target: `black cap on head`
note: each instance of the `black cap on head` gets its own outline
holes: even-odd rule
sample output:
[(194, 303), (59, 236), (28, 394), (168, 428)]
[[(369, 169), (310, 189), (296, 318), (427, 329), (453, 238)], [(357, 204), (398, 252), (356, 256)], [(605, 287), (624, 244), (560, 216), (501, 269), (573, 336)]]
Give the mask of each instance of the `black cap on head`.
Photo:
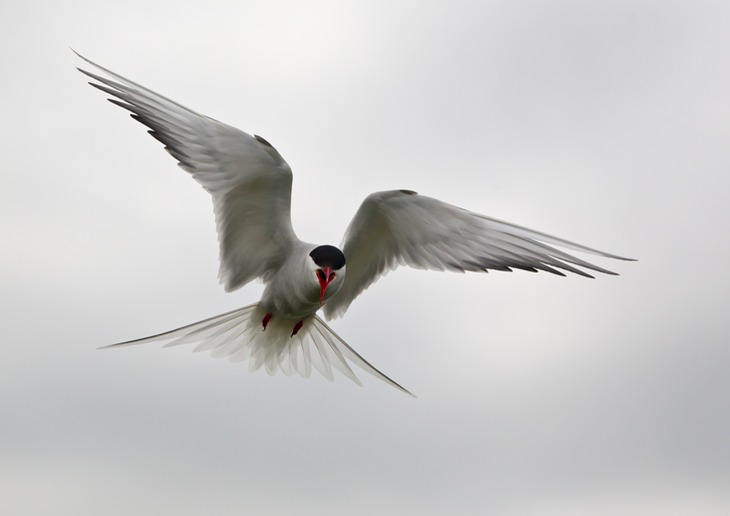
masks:
[(340, 270), (345, 264), (345, 257), (341, 250), (331, 245), (321, 245), (312, 250), (309, 255), (318, 267), (329, 267), (334, 270)]

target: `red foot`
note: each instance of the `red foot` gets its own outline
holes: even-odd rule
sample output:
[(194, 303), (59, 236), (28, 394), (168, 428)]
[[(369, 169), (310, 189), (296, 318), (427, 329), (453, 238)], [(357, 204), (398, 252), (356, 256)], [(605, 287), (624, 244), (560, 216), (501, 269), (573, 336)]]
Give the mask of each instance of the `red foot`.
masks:
[(297, 322), (293, 329), (291, 336), (292, 337), (297, 334), (300, 329), (301, 329), (303, 325), (303, 320), (302, 322), (301, 320)]
[(265, 330), (272, 317), (272, 313), (266, 313), (262, 321), (263, 329)]

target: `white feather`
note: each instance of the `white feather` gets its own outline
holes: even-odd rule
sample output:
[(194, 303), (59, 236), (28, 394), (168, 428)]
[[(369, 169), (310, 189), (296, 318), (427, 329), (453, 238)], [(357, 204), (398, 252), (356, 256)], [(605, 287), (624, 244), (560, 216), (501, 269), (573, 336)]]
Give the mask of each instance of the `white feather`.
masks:
[(164, 144), (167, 151), (178, 160), (180, 166), (185, 170), (212, 195), (220, 249), (220, 278), (227, 291), (235, 290), (257, 277), (270, 278), (274, 273), (297, 240), (291, 225), (290, 210), (292, 175), (290, 167), (273, 147), (260, 137), (254, 137), (240, 130), (193, 111), (111, 71), (79, 55), (82, 59), (110, 76), (113, 80), (79, 69), (83, 73), (98, 82), (89, 84), (115, 97), (109, 100), (133, 113), (132, 117), (150, 128), (150, 134)]
[(351, 363), (364, 371), (406, 393), (411, 393), (374, 367), (348, 345), (317, 316), (304, 320), (303, 325), (295, 335), (290, 334), (296, 321), (273, 316), (264, 330), (262, 320), (267, 312), (257, 303), (173, 330), (144, 338), (124, 342), (104, 347), (108, 348), (150, 343), (163, 343), (165, 347), (189, 344), (198, 344), (194, 351), (210, 351), (213, 358), (227, 358), (235, 362), (249, 360), (249, 370), (254, 371), (263, 368), (272, 376), (280, 370), (288, 375), (297, 374), (308, 378), (313, 367), (329, 380), (333, 380), (333, 367), (359, 385), (360, 381), (347, 362)]
[(324, 307), (325, 316), (329, 319), (343, 315), (353, 300), (381, 276), (401, 265), (407, 265), (415, 268), (456, 272), (497, 270), (506, 271), (516, 268), (534, 272), (540, 270), (562, 275), (557, 268), (588, 277), (593, 277), (576, 266), (608, 274), (616, 274), (554, 248), (546, 243), (614, 259), (628, 259), (597, 250), (537, 231), (474, 213), (406, 189), (373, 193), (365, 199), (347, 229), (342, 246), (347, 262), (348, 273), (340, 290)]

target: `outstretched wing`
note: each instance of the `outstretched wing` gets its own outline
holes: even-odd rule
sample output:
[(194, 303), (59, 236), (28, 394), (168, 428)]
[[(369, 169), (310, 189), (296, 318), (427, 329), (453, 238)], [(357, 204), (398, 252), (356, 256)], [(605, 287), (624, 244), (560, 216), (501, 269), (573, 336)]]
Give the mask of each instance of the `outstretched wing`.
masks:
[(111, 102), (131, 112), (131, 117), (147, 126), (151, 135), (164, 144), (166, 149), (186, 171), (212, 195), (220, 249), (220, 279), (227, 291), (233, 290), (258, 277), (268, 278), (278, 267), (286, 253), (297, 240), (291, 225), (290, 210), (292, 176), (291, 169), (277, 151), (263, 138), (254, 136), (195, 112), (144, 87), (106, 69), (79, 55), (83, 59), (109, 78), (80, 69), (80, 71), (94, 80), (91, 85), (112, 96)]
[(376, 192), (365, 199), (352, 221), (344, 237), (343, 248), (347, 264), (347, 272), (343, 286), (325, 305), (324, 312), (328, 319), (342, 315), (357, 296), (385, 273), (403, 264), (420, 269), (458, 271), (456, 272), (519, 269), (535, 272), (539, 270), (561, 275), (560, 269), (588, 277), (593, 277), (578, 267), (608, 274), (616, 274), (556, 249), (553, 245), (610, 258), (628, 260), (623, 258), (516, 225), (483, 216), (408, 190)]
[(374, 367), (348, 345), (318, 317), (306, 319), (302, 327), (295, 335), (291, 335), (292, 327), (297, 321), (273, 317), (264, 331), (260, 323), (266, 312), (257, 303), (167, 332), (148, 337), (106, 346), (108, 348), (147, 343), (165, 343), (164, 347), (198, 343), (194, 351), (210, 351), (214, 358), (228, 357), (233, 362), (248, 361), (250, 370), (254, 371), (263, 368), (271, 375), (275, 375), (279, 369), (287, 375), (298, 374), (306, 378), (310, 376), (313, 368), (330, 380), (334, 380), (333, 369), (337, 370), (357, 384), (362, 385), (349, 364), (353, 364), (370, 374), (407, 394), (411, 393)]

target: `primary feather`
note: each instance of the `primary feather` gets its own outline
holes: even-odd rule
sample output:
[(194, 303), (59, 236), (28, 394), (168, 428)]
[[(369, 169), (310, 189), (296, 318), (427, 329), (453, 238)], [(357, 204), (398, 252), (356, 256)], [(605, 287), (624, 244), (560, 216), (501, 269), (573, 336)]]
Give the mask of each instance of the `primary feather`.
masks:
[(83, 57), (79, 56), (114, 79), (109, 79), (82, 69), (80, 71), (96, 81), (89, 84), (114, 97), (111, 102), (130, 111), (134, 119), (147, 126), (151, 135), (164, 144), (165, 148), (192, 177), (210, 193), (213, 199), (220, 251), (220, 280), (227, 291), (233, 291), (259, 276), (268, 279), (297, 239), (291, 224), (290, 212), (292, 175), (290, 167), (273, 147), (261, 137), (256, 137), (187, 108), (113, 72)]
[(489, 270), (509, 271), (519, 269), (534, 272), (540, 270), (564, 276), (558, 269), (593, 278), (581, 268), (612, 275), (616, 273), (577, 258), (548, 244), (615, 259), (629, 260), (540, 232), (477, 214), (408, 190), (395, 190), (371, 194), (363, 202), (349, 226), (343, 240), (343, 249), (348, 265), (348, 273), (343, 286), (324, 308), (325, 316), (329, 319), (343, 315), (353, 300), (385, 273), (402, 265), (422, 269), (463, 272), (485, 272)]

